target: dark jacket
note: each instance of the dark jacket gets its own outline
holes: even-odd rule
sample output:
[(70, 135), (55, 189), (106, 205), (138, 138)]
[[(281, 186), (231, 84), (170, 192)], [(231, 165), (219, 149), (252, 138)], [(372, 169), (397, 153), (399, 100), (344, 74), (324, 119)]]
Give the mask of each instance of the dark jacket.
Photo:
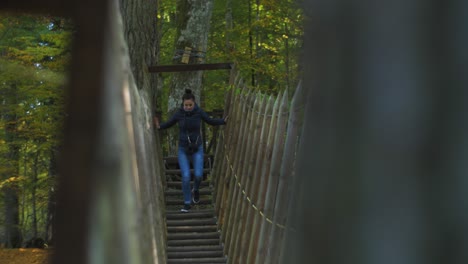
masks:
[(191, 142), (197, 142), (198, 146), (202, 144), (202, 140), (200, 132), (201, 128), (201, 122), (202, 120), (211, 125), (222, 125), (226, 124), (224, 119), (210, 118), (206, 112), (204, 112), (196, 103), (194, 109), (191, 111), (185, 111), (182, 107), (166, 122), (160, 123), (160, 129), (166, 129), (172, 126), (179, 122), (179, 146), (185, 147), (188, 146), (188, 135), (190, 138)]

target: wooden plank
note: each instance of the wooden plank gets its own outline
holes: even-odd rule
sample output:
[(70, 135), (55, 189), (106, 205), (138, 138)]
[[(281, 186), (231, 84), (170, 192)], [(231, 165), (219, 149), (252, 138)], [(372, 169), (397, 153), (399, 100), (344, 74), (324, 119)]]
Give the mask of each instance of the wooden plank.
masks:
[[(179, 199), (166, 199), (166, 205), (183, 205), (184, 203), (183, 197)], [(198, 204), (203, 205), (213, 204), (212, 203), (212, 199), (210, 198), (204, 199), (206, 198), (201, 198)]]
[(211, 218), (212, 217), (214, 216), (213, 212), (215, 212), (211, 209), (198, 209), (200, 210), (192, 211), (189, 217), (188, 214), (179, 210), (166, 210), (166, 218), (169, 219), (172, 217), (178, 218), (178, 215), (182, 215), (187, 217), (186, 218), (196, 218), (198, 213), (207, 214), (211, 214)]
[[(230, 122), (228, 123), (229, 127), (227, 131), (226, 139), (228, 140), (226, 147), (227, 147), (227, 156), (232, 159), (238, 145), (237, 142), (240, 126), (238, 125), (240, 121), (242, 113), (242, 104), (241, 98), (242, 92), (235, 96), (235, 104), (233, 104), (233, 115)], [(233, 174), (231, 170), (231, 161), (227, 161), (225, 168), (225, 172), (226, 178), (221, 187), (222, 189), (221, 202), (217, 205), (221, 207), (218, 215), (219, 219), (219, 226), (218, 226), (220, 230), (225, 230), (225, 219), (228, 198), (231, 191), (230, 189), (233, 184)], [(224, 240), (225, 236), (225, 232), (222, 232), (221, 240)]]
[(257, 107), (259, 100), (256, 92), (251, 94), (248, 100), (248, 110), (246, 123), (246, 127), (243, 133), (244, 137), (243, 148), (239, 158), (240, 162), (238, 167), (239, 173), (239, 181), (242, 187), (236, 190), (237, 196), (235, 206), (233, 219), (235, 224), (231, 231), (232, 235), (229, 244), (226, 244), (226, 247), (229, 246), (229, 258), (232, 263), (236, 263), (237, 255), (235, 252), (236, 243), (242, 230), (243, 225), (242, 218), (243, 217), (241, 208), (246, 200), (246, 192), (248, 179), (251, 174), (247, 172), (250, 162), (250, 154), (253, 148), (257, 147), (252, 145), (252, 140), (254, 135), (253, 131), (256, 124), (256, 115)]
[[(248, 162), (247, 166), (244, 167), (243, 175), (245, 175), (245, 188), (246, 196), (250, 198), (252, 195), (252, 186), (255, 176), (253, 173), (253, 169), (255, 168), (258, 148), (261, 130), (262, 116), (266, 102), (266, 96), (259, 93), (257, 93), (253, 111), (252, 125), (249, 131), (249, 140), (247, 144), (249, 148), (246, 153), (245, 158)], [(231, 254), (234, 255), (234, 262), (243, 263), (243, 262), (240, 258), (243, 250), (245, 250), (245, 234), (250, 232), (251, 225), (246, 225), (249, 208), (251, 205), (247, 199), (242, 199), (240, 209), (240, 224), (236, 232), (236, 239), (233, 250)]]
[(213, 70), (232, 69), (233, 65), (232, 63), (213, 63), (211, 64), (182, 64), (168, 65), (164, 65), (148, 66), (148, 71), (153, 73), (164, 72), (179, 72), (194, 71), (209, 70)]
[(241, 99), (242, 94), (233, 94), (234, 104), (232, 104), (232, 114), (229, 121), (225, 136), (227, 141), (226, 145), (227, 151), (225, 159), (225, 171), (226, 179), (222, 186), (220, 191), (222, 192), (221, 198), (222, 200), (221, 204), (222, 208), (219, 215), (220, 223), (219, 229), (222, 230), (222, 234), (221, 238), (224, 242), (225, 236), (225, 219), (227, 205), (227, 201), (232, 188), (233, 182), (233, 174), (231, 168), (232, 158), (234, 155), (237, 144), (238, 135), (240, 127), (239, 124), (241, 118), (242, 112), (242, 103)]
[(173, 240), (167, 241), (167, 245), (172, 247), (175, 246), (180, 246), (203, 245), (218, 245), (220, 244), (220, 240), (218, 239), (190, 239), (185, 240)]
[(223, 257), (219, 257), (217, 258), (191, 258), (173, 259), (169, 259), (167, 260), (167, 264), (173, 264), (184, 263), (188, 264), (203, 263), (203, 264), (208, 263), (226, 263), (226, 259)]
[(219, 233), (215, 231), (216, 232), (194, 232), (170, 233), (167, 235), (167, 239), (170, 240), (177, 240), (196, 239), (215, 239), (219, 238)]
[[(259, 101), (254, 110), (256, 115), (254, 121), (255, 125), (252, 132), (248, 132), (254, 135), (251, 142), (248, 144), (252, 146), (252, 152), (248, 155), (247, 160), (249, 160), (249, 165), (246, 173), (248, 173), (247, 177), (246, 190), (247, 195), (251, 200), (252, 196), (252, 191), (256, 176), (254, 172), (257, 162), (258, 155), (261, 150), (259, 150), (262, 128), (263, 120), (265, 116), (264, 113), (267, 102), (267, 97), (258, 93)], [(253, 208), (252, 205), (248, 200), (243, 200), (241, 211), (242, 216), (241, 220), (244, 226), (244, 227), (239, 230), (237, 245), (233, 253), (236, 257), (236, 261), (240, 263), (245, 263), (244, 254), (248, 247), (248, 243), (244, 242), (247, 238), (247, 234), (250, 235), (251, 229), (251, 224), (248, 224), (250, 218), (251, 220)]]
[(190, 55), (192, 48), (190, 47), (185, 47), (184, 53), (183, 53), (182, 57), (181, 62), (185, 64), (188, 64), (190, 59)]
[[(179, 169), (167, 169), (166, 171), (165, 169), (165, 174), (168, 175), (181, 175), (181, 170)], [(205, 168), (204, 170), (203, 168), (203, 173), (205, 174), (210, 173), (211, 169), (209, 169)], [(192, 174), (194, 173), (194, 169), (190, 169), (190, 173)]]
[[(219, 133), (222, 133), (222, 137), (220, 134), (220, 142), (221, 143), (217, 144), (216, 159), (217, 164), (221, 163), (220, 166), (217, 166), (218, 169), (213, 173), (214, 177), (214, 181), (213, 184), (215, 187), (213, 191), (213, 195), (215, 203), (214, 205), (215, 209), (216, 215), (219, 216), (219, 203), (223, 193), (223, 186), (226, 174), (224, 173), (226, 169), (226, 158), (225, 160), (226, 151), (224, 148), (224, 144), (228, 144), (225, 137), (224, 133), (227, 133), (228, 129), (232, 126), (233, 117), (232, 113), (233, 113), (231, 105), (233, 104), (236, 99), (233, 92), (233, 89), (230, 89), (225, 99), (225, 112), (229, 117), (226, 125), (222, 129)], [(235, 71), (232, 68), (230, 76), (229, 85), (232, 85), (235, 81), (239, 74), (234, 78)]]
[(245, 153), (246, 152), (253, 111), (253, 105), (255, 101), (255, 93), (253, 90), (249, 90), (249, 93), (245, 96), (244, 100), (245, 104), (242, 122), (242, 126), (240, 134), (240, 147), (234, 159), (234, 169), (237, 174), (237, 183), (233, 189), (233, 196), (231, 201), (230, 210), (230, 223), (228, 227), (225, 245), (226, 252), (229, 252), (228, 256), (231, 260), (232, 257), (230, 256), (233, 249), (232, 245), (235, 235), (235, 231), (240, 223), (238, 217), (238, 209), (241, 202), (242, 196), (242, 189), (245, 188), (243, 171), (244, 169), (244, 164), (246, 164)]
[[(258, 192), (258, 196), (256, 200), (256, 206), (258, 210), (263, 211), (264, 207), (266, 191), (268, 184), (269, 178), (273, 152), (274, 140), (275, 136), (274, 132), (277, 124), (277, 114), (279, 107), (280, 95), (275, 101), (271, 115), (271, 121), (269, 125), (269, 131), (263, 158), (261, 165), (261, 173), (257, 174), (260, 179)], [(248, 251), (248, 259), (246, 263), (254, 263), (257, 251), (260, 229), (261, 225), (266, 220), (257, 212), (254, 216), (254, 220), (252, 228), (251, 237), (251, 244)]]
[[(274, 207), (276, 199), (280, 199), (283, 197), (277, 197), (277, 192), (280, 175), (280, 171), (284, 149), (284, 144), (286, 128), (288, 116), (288, 95), (286, 89), (283, 94), (280, 106), (277, 113), (278, 118), (277, 121), (274, 139), (274, 146), (268, 184), (266, 190), (264, 212), (265, 216), (272, 219), (274, 214)], [(270, 235), (272, 228), (276, 228), (270, 223), (265, 221), (261, 221), (259, 239), (259, 243), (256, 255), (256, 261), (264, 261), (266, 257), (266, 253), (268, 249), (270, 240), (268, 239)]]
[[(167, 225), (168, 227), (173, 226), (196, 226), (211, 225), (215, 225), (216, 223), (216, 219), (214, 218), (209, 218), (207, 219), (197, 219), (177, 220), (167, 220)], [(186, 214), (190, 214), (190, 211), (189, 213)]]
[[(252, 168), (249, 168), (249, 172), (253, 175), (251, 186), (248, 192), (250, 198), (253, 204), (257, 205), (257, 199), (261, 180), (262, 180), (261, 174), (262, 163), (267, 144), (267, 140), (269, 132), (269, 127), (271, 120), (271, 114), (273, 107), (273, 98), (270, 96), (264, 96), (262, 104), (262, 111), (259, 111), (258, 122), (261, 126), (258, 137), (257, 150), (256, 156), (252, 160)], [(251, 236), (252, 226), (254, 221), (254, 217), (258, 216), (258, 212), (250, 203), (247, 207), (247, 214), (244, 233), (240, 240), (244, 242), (241, 250), (239, 263), (247, 263), (247, 254), (252, 243)]]
[(210, 251), (223, 250), (223, 247), (220, 245), (213, 245), (201, 246), (195, 245), (197, 246), (181, 246), (167, 247), (167, 252), (179, 252), (198, 251)]
[(216, 210), (219, 196), (221, 192), (220, 191), (219, 184), (224, 181), (224, 174), (220, 172), (222, 172), (225, 165), (225, 159), (224, 157), (225, 153), (224, 146), (225, 142), (225, 138), (223, 135), (223, 131), (218, 131), (219, 135), (219, 139), (216, 146), (214, 163), (212, 172), (211, 173), (213, 187), (213, 198), (216, 215), (218, 215), (219, 212)]
[[(217, 232), (218, 230), (216, 225), (209, 225), (205, 226), (183, 226), (167, 227), (167, 232), (169, 233), (173, 233), (192, 232), (212, 232), (216, 231)], [(193, 214), (191, 211), (190, 214)]]
[[(169, 196), (181, 196), (183, 195), (183, 191), (181, 189), (177, 189), (175, 190), (166, 190), (165, 193), (166, 197)], [(211, 195), (211, 190), (205, 189), (200, 189), (199, 192), (200, 195)]]
[(200, 251), (190, 251), (172, 252), (168, 252), (167, 256), (169, 260), (170, 259), (177, 259), (196, 258), (202, 258), (219, 257), (223, 257), (223, 251), (221, 250), (211, 251), (207, 250), (204, 250)]
[(233, 147), (235, 147), (235, 151), (233, 156), (231, 157), (232, 161), (231, 161), (235, 175), (232, 178), (232, 183), (230, 191), (227, 202), (227, 206), (225, 228), (221, 231), (223, 231), (223, 241), (225, 244), (225, 250), (227, 255), (229, 255), (229, 249), (230, 237), (232, 233), (232, 225), (234, 220), (232, 216), (234, 211), (235, 205), (238, 201), (236, 200), (237, 196), (237, 192), (238, 188), (236, 176), (239, 177), (239, 160), (241, 157), (242, 149), (244, 146), (244, 139), (246, 123), (247, 124), (245, 116), (248, 110), (248, 99), (252, 91), (253, 90), (248, 89), (244, 89), (247, 91), (241, 95), (242, 112), (240, 113), (239, 120), (240, 125), (238, 125), (240, 131), (235, 135), (237, 138), (237, 144)]
[[(295, 155), (297, 148), (298, 137), (301, 125), (300, 111), (303, 111), (303, 107), (305, 103), (305, 97), (302, 92), (302, 85), (299, 84), (294, 95), (292, 100), (286, 135), (285, 147), (283, 155), (277, 193), (278, 198), (276, 200), (273, 219), (273, 224), (278, 224), (282, 226), (287, 226), (286, 222), (287, 222), (288, 207), (292, 196), (292, 188), (295, 177), (294, 171)], [(274, 228), (272, 233), (269, 237), (270, 243), (265, 261), (266, 263), (280, 259), (280, 254), (283, 248), (284, 239), (284, 235), (287, 230), (280, 228)]]
[[(167, 182), (166, 184), (168, 188), (181, 188), (182, 182), (180, 181), (170, 181), (172, 182)], [(209, 182), (205, 181), (203, 181), (200, 183), (200, 187), (205, 187), (209, 186)], [(190, 184), (192, 187), (194, 182), (192, 180), (190, 183)]]

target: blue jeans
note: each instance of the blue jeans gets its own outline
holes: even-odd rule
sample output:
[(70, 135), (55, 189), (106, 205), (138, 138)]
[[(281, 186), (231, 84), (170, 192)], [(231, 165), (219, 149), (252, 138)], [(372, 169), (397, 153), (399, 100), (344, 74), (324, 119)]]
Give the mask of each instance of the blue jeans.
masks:
[[(191, 177), (190, 168), (190, 163), (189, 159), (190, 155), (187, 154), (184, 147), (180, 146), (178, 150), (178, 160), (181, 171), (182, 177), (182, 188), (184, 199), (184, 204), (191, 204), (191, 195), (192, 195), (190, 187), (190, 181)], [(193, 189), (198, 191), (203, 175), (204, 151), (202, 145), (200, 145), (195, 153), (191, 155), (193, 165), (194, 169), (194, 184)]]

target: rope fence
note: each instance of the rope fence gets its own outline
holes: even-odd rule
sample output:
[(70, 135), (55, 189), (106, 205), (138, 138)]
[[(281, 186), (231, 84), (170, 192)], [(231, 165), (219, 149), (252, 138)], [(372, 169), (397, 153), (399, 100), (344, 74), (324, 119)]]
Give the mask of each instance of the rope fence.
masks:
[(238, 74), (231, 84), (232, 86), (225, 98), (226, 111), (230, 118), (228, 123), (221, 132), (215, 155), (215, 163), (212, 171), (214, 188), (213, 197), (215, 204), (215, 210), (218, 217), (218, 227), (221, 231), (221, 238), (224, 244), (224, 249), (230, 263), (268, 263), (280, 257), (283, 239), (286, 232), (296, 232), (294, 226), (289, 226), (287, 217), (292, 195), (291, 191), (294, 179), (294, 169), (296, 149), (299, 138), (299, 133), (302, 122), (301, 118), (305, 103), (301, 84), (299, 84), (292, 99), (289, 100), (287, 90), (275, 96), (267, 96), (245, 86)]
[[(231, 170), (236, 181), (236, 185), (240, 188), (242, 195), (244, 195), (246, 200), (250, 203), (251, 207), (261, 215), (265, 220), (265, 221), (278, 227), (284, 229), (286, 228), (286, 226), (276, 223), (274, 223), (272, 219), (267, 217), (263, 212), (264, 211), (259, 210), (254, 203), (253, 203), (251, 198), (249, 197), (244, 188), (239, 180), (237, 175), (231, 163), (230, 164), (229, 156), (225, 153), (225, 157), (228, 163), (228, 165)], [(291, 228), (289, 229), (294, 232), (295, 232), (295, 230)], [(224, 145), (225, 150), (227, 149), (226, 145)], [(224, 137), (224, 132), (223, 135)]]

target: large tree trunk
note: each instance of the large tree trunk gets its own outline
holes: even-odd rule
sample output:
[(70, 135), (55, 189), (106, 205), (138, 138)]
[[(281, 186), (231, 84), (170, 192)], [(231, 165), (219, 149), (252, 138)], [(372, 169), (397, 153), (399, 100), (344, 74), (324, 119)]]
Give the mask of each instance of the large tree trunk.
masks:
[(20, 247), (22, 242), (22, 238), (19, 226), (19, 207), (18, 188), (17, 184), (12, 183), (10, 186), (6, 187), (4, 192), (5, 200), (5, 238), (6, 236), (5, 246), (9, 248), (16, 248)]
[[(177, 3), (177, 29), (174, 62), (174, 64), (181, 63), (183, 52), (187, 46), (192, 49), (189, 64), (196, 64), (204, 62), (204, 57), (207, 51), (207, 44), (209, 29), (213, 6), (213, 0), (200, 1), (196, 0), (179, 0)], [(169, 116), (173, 114), (180, 106), (182, 102), (181, 99), (186, 89), (191, 89), (195, 95), (198, 105), (200, 101), (203, 71), (195, 71), (193, 72), (174, 73), (170, 88), (168, 104), (168, 108)], [(176, 129), (173, 129), (174, 133), (169, 133), (169, 155), (176, 155), (178, 134)]]
[[(156, 76), (147, 71), (147, 66), (157, 64), (157, 50), (159, 47), (159, 40), (157, 32), (157, 18), (156, 13), (158, 5), (156, 0), (138, 1), (140, 0), (128, 1), (120, 0), (120, 5), (122, 16), (124, 31), (124, 35), (127, 43), (132, 73), (138, 89), (144, 89), (153, 101), (156, 93)], [(154, 104), (150, 107), (154, 108)]]

